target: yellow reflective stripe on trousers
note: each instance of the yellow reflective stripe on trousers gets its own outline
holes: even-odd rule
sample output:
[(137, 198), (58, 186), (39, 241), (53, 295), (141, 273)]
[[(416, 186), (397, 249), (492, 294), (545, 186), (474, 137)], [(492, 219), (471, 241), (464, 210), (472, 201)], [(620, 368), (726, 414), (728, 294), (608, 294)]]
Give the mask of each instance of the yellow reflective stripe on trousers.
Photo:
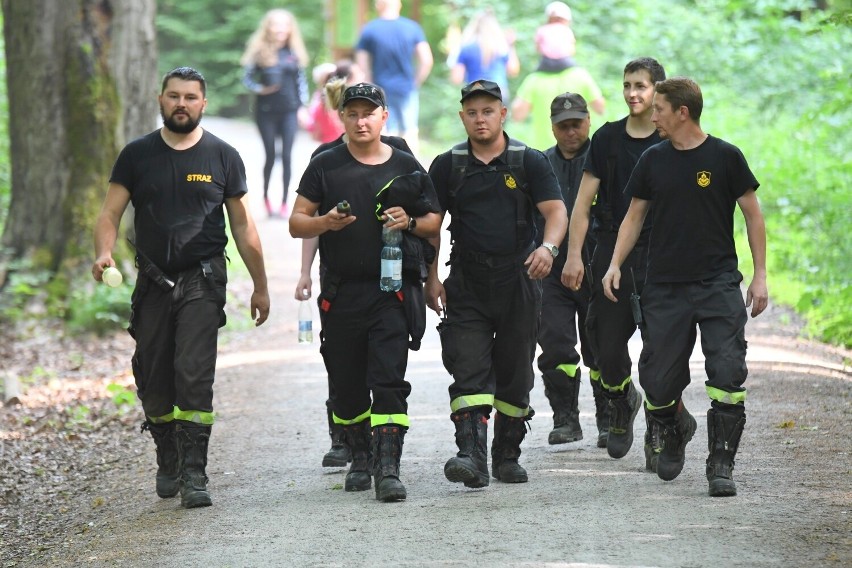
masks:
[(655, 406), (650, 403), (646, 396), (645, 403), (647, 410), (652, 411), (659, 410), (673, 406), (678, 401), (674, 400), (664, 405), (660, 406)]
[(606, 384), (601, 378), (601, 384), (606, 390), (614, 392), (618, 392), (623, 391), (632, 380), (632, 376), (628, 375), (622, 382), (620, 385), (612, 386)]
[(493, 407), (499, 412), (507, 416), (518, 418), (526, 417), (529, 413), (529, 407), (523, 408), (518, 407), (495, 399)]
[(348, 420), (339, 418), (336, 414), (332, 415), (334, 423), (339, 424), (346, 425), (350, 425), (359, 423), (365, 420), (371, 416), (371, 410), (369, 409), (363, 413), (355, 418)]
[(405, 414), (391, 414), (387, 415), (383, 414), (371, 414), (370, 418), (371, 422), (371, 426), (375, 427), (389, 424), (393, 424), (408, 428), (409, 426), (409, 417)]
[(594, 381), (599, 381), (601, 377), (601, 373), (600, 370), (594, 369), (590, 369), (589, 374), (590, 379)]
[(195, 410), (182, 410), (175, 405), (173, 414), (175, 420), (180, 420), (205, 425), (213, 425), (215, 416), (213, 412), (207, 412)]
[(482, 406), (493, 406), (494, 402), (494, 396), (489, 394), (478, 394), (474, 395), (465, 395), (457, 398), (451, 401), (451, 408), (452, 412), (457, 412), (462, 409), (471, 407)]
[(147, 416), (148, 421), (153, 424), (161, 424), (173, 422), (175, 418), (174, 411), (173, 411), (165, 415), (157, 417), (153, 417)]
[(569, 377), (574, 378), (576, 375), (578, 366), (574, 364), (560, 364), (555, 368), (562, 371)]
[(710, 386), (705, 386), (706, 391), (710, 399), (722, 403), (731, 405), (744, 404), (747, 397), (747, 391), (745, 390), (738, 392), (729, 392)]

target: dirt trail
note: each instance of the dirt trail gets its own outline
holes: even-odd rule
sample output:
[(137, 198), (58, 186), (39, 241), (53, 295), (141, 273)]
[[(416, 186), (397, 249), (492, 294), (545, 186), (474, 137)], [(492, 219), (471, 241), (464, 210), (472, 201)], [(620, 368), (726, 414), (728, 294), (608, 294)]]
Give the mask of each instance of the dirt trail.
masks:
[[(590, 567), (779, 566), (852, 566), (851, 512), (852, 487), (849, 432), (852, 377), (843, 362), (848, 353), (795, 339), (774, 310), (750, 324), (748, 420), (735, 472), (740, 495), (723, 499), (709, 499), (704, 474), (707, 404), (700, 353), (695, 356), (692, 382), (684, 401), (700, 423), (682, 475), (668, 484), (645, 472), (642, 450), (643, 420), (637, 420), (636, 441), (626, 458), (614, 461), (594, 445), (594, 405), (587, 381), (579, 396), (585, 440), (560, 447), (546, 444), (552, 418), (539, 381), (531, 397), (536, 413), (520, 459), (530, 474), (529, 484), (494, 484), (482, 490), (470, 490), (444, 480), (443, 463), (456, 451), (446, 395), (449, 379), (440, 362), (440, 350), (432, 314), (422, 350), (411, 354), (409, 366), (411, 426), (403, 453), (402, 478), (408, 489), (408, 501), (389, 505), (375, 501), (373, 492), (347, 493), (341, 490), (345, 471), (319, 467), (327, 443), (324, 408), (326, 379), (317, 343), (305, 347), (296, 343), (296, 303), (292, 297), (298, 273), (299, 243), (289, 237), (285, 220), (264, 218), (258, 189), (262, 150), (253, 125), (205, 117), (205, 127), (237, 146), (247, 163), (253, 206), (261, 230), (272, 289), (273, 311), (269, 323), (256, 330), (229, 332), (222, 346), (216, 388), (217, 420), (211, 441), (209, 473), (213, 507), (183, 511), (177, 499), (159, 500), (153, 492), (153, 443), (128, 430), (120, 464), (99, 478), (109, 477), (108, 493), (91, 486), (90, 492), (102, 499), (96, 508), (87, 496), (74, 513), (89, 530), (68, 538), (64, 547), (39, 554), (31, 565), (26, 558), (5, 559), (1, 566), (146, 566), (174, 563), (185, 566), (466, 566), (470, 565)], [(313, 145), (303, 137), (298, 142), (295, 172), (300, 172)], [(234, 282), (234, 294), (247, 300), (245, 283)]]

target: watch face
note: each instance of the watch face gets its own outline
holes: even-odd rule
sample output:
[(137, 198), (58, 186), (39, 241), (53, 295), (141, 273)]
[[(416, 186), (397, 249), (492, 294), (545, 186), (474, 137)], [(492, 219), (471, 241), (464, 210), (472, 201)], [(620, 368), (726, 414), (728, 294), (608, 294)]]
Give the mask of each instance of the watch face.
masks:
[(413, 231), (416, 227), (416, 220), (414, 217), (410, 217), (409, 222), (408, 229), (409, 231)]

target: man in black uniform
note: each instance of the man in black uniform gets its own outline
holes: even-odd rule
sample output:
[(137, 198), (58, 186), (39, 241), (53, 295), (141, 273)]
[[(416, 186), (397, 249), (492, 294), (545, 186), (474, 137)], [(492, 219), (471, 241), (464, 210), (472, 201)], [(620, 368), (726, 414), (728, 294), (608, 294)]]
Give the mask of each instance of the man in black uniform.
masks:
[[(633, 198), (619, 232), (612, 261), (603, 279), (604, 292), (611, 301), (617, 301), (622, 278), (620, 266), (638, 239), (649, 209), (653, 217), (650, 241), (648, 275), (642, 299), (644, 344), (639, 363), (639, 377), (646, 394), (648, 410), (662, 432), (662, 448), (655, 473), (664, 481), (676, 478), (684, 466), (686, 446), (696, 431), (696, 421), (683, 406), (682, 392), (690, 383), (689, 359), (696, 339), (696, 324), (700, 330), (707, 377), (705, 387), (712, 404), (707, 414), (709, 455), (705, 464), (710, 496), (736, 495), (736, 486), (732, 477), (735, 457), (745, 422), (746, 341), (744, 334), (748, 306), (752, 305), (751, 317), (759, 315), (768, 305), (765, 259), (765, 222), (755, 193), (759, 185), (739, 148), (703, 132), (699, 124), (703, 103), (700, 87), (690, 79), (678, 77), (657, 83), (652, 120), (666, 141), (645, 152), (637, 164), (625, 191)], [(754, 274), (744, 302), (740, 288), (741, 279), (734, 242), (734, 211), (737, 204), (744, 215)]]
[[(627, 344), (637, 327), (629, 301), (631, 293), (639, 296), (644, 281), (647, 258), (646, 242), (650, 227), (646, 226), (636, 247), (624, 263), (629, 272), (628, 283), (619, 293), (622, 301), (612, 304), (603, 295), (599, 279), (608, 267), (618, 230), (630, 201), (622, 192), (641, 153), (661, 140), (651, 120), (654, 83), (665, 78), (664, 68), (653, 58), (641, 58), (629, 62), (624, 69), (623, 96), (629, 108), (629, 115), (616, 122), (605, 124), (594, 134), (570, 222), (568, 254), (562, 277), (563, 285), (575, 290), (581, 289), (586, 268), (581, 254), (591, 222), (596, 244), (587, 278), (592, 290), (586, 322), (587, 331), (601, 374), (601, 385), (609, 403), (609, 428), (606, 445), (608, 453), (612, 458), (621, 458), (627, 454), (633, 443), (633, 424), (642, 404), (642, 397), (632, 382), (632, 364)], [(645, 440), (646, 469), (652, 472), (659, 447), (658, 436), (649, 423)]]
[[(535, 380), (532, 367), (541, 301), (540, 282), (550, 271), (567, 226), (567, 214), (553, 169), (542, 153), (507, 137), (502, 127), (507, 111), (498, 85), (490, 81), (477, 80), (463, 87), (460, 116), (469, 139), (433, 160), (429, 174), (435, 186), (442, 211), (450, 211), (453, 248), (450, 257), (451, 273), (443, 284), (439, 281), (436, 263), (432, 263), (426, 286), (427, 306), (445, 316), (439, 327), (445, 366), (454, 379), (449, 391), (459, 453), (445, 464), (446, 479), (474, 488), (489, 485), (487, 461), (487, 423), (492, 407), (496, 410), (491, 474), (503, 483), (527, 482), (527, 472), (517, 463), (528, 420), (533, 417), (528, 398)], [(537, 208), (545, 218), (543, 244), (536, 248), (533, 210)]]
[(223, 206), (227, 209), (231, 232), (254, 283), (250, 309), (257, 326), (267, 320), (270, 304), (260, 241), (247, 205), (245, 168), (237, 150), (198, 126), (206, 106), (204, 78), (195, 70), (184, 66), (165, 74), (159, 101), (164, 127), (125, 146), (113, 167), (108, 192), (94, 232), (96, 258), (92, 270), (94, 278), (100, 282), (105, 268), (116, 265), (112, 257), (122, 215), (130, 201), (134, 204), (138, 275), (133, 297), (129, 331), (137, 342), (132, 364), (138, 392), (146, 418), (143, 428), (151, 431), (157, 447), (157, 494), (169, 498), (181, 492), (181, 505), (188, 508), (211, 505), (206, 476), (207, 448), (214, 417), (212, 405), (218, 330), (225, 323), (224, 304), (227, 278), (224, 253), (227, 239)]
[[(322, 467), (345, 467), (351, 460), (351, 451), (344, 439), (342, 425), (334, 422), (332, 399), (334, 395), (333, 384), (329, 380), (329, 397), (326, 401), (326, 410), (331, 446), (324, 455), (322, 461)], [(294, 298), (298, 301), (302, 301), (312, 298), (312, 287), (311, 268), (319, 246), (319, 241), (318, 237), (302, 239), (300, 276), (295, 289)], [(413, 155), (412, 151), (404, 139), (400, 137), (381, 135), (381, 141), (393, 147)], [(311, 153), (311, 159), (327, 150), (346, 143), (347, 139), (345, 132), (333, 141), (321, 144)], [(343, 86), (337, 99), (342, 100)], [(323, 271), (321, 267), (320, 277)]]
[[(401, 206), (382, 208), (379, 221), (376, 216), (376, 195), (393, 179), (423, 170), (415, 158), (380, 141), (380, 133), (388, 117), (383, 93), (376, 85), (361, 83), (345, 89), (341, 113), (348, 141), (318, 155), (310, 162), (302, 178), (290, 222), (290, 235), (301, 238), (319, 237), (320, 260), (324, 270), (320, 300), (322, 327), (322, 355), (334, 392), (332, 400), (334, 422), (343, 425), (344, 438), (352, 453), (352, 463), (343, 487), (348, 491), (364, 491), (372, 486), (369, 465), (372, 461), (377, 500), (390, 501), (406, 499), (406, 491), (399, 478), (399, 467), (404, 435), (409, 425), (406, 406), (411, 385), (405, 380), (409, 343), (408, 323), (401, 293), (384, 292), (379, 288), (383, 226), (410, 232), (419, 237), (432, 237), (440, 231), (440, 215), (431, 211), (414, 218)], [(420, 174), (420, 193), (433, 203), (437, 201), (428, 176)], [(340, 213), (335, 206), (344, 199), (350, 203), (351, 213)]]
[[(580, 355), (577, 351), (578, 329), (583, 361), (590, 370), (590, 380), (595, 400), (598, 435), (597, 447), (605, 447), (608, 428), (608, 415), (607, 402), (600, 385), (600, 375), (585, 330), (590, 287), (583, 285), (579, 291), (566, 288), (561, 282), (561, 274), (566, 258), (567, 239), (562, 244), (549, 275), (542, 281), (543, 292), (538, 341), (541, 348), (538, 364), (553, 413), (554, 428), (547, 437), (550, 444), (561, 444), (582, 440), (583, 435), (579, 420), (578, 398), (581, 378)], [(566, 207), (570, 213), (576, 199), (584, 164), (589, 147), (590, 115), (585, 99), (579, 94), (567, 92), (554, 98), (551, 105), (551, 123), (556, 144), (545, 152), (558, 179)], [(583, 257), (589, 258), (589, 250), (593, 250), (593, 238), (589, 235), (583, 249)], [(541, 215), (536, 215), (538, 234), (543, 234), (544, 221)]]

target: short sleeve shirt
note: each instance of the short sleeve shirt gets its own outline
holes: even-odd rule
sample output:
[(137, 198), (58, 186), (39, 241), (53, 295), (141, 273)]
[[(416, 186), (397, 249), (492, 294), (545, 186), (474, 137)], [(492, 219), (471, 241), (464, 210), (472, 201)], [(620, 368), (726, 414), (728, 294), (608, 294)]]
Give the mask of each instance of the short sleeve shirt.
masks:
[(759, 185), (740, 150), (731, 144), (709, 135), (702, 144), (691, 150), (676, 150), (668, 140), (646, 150), (637, 164), (625, 190), (630, 196), (652, 201), (651, 214), (653, 218), (649, 247), (648, 282), (687, 282), (698, 281), (737, 269), (738, 263), (734, 242), (734, 212), (737, 200), (750, 189), (756, 189)]
[[(455, 197), (456, 202), (451, 220), (454, 243), (460, 249), (495, 255), (507, 255), (519, 250), (516, 228), (518, 217), (516, 208), (519, 201), (514, 193), (522, 190), (506, 178), (508, 163), (506, 150), (486, 165), (469, 152), (464, 180)], [(525, 238), (525, 243), (532, 243), (535, 235), (535, 225), (532, 210), (533, 206), (544, 201), (562, 199), (559, 185), (548, 160), (541, 151), (526, 147), (523, 161), (524, 173), (529, 190), (530, 199), (524, 200), (529, 231)], [(450, 184), (452, 169), (452, 153), (448, 151), (436, 157), (429, 170), (442, 212), (450, 208)]]
[(371, 58), (372, 76), (373, 81), (391, 95), (403, 96), (415, 90), (415, 72), (413, 62), (414, 49), (419, 43), (427, 41), (420, 25), (408, 18), (400, 17), (392, 20), (379, 18), (368, 22), (364, 27), (355, 49), (368, 52)]
[[(383, 222), (376, 217), (376, 196), (382, 188), (395, 177), (423, 170), (418, 161), (408, 153), (394, 149), (389, 160), (379, 165), (366, 165), (354, 158), (345, 144), (340, 144), (315, 156), (310, 162), (301, 179), (297, 193), (312, 202), (319, 204), (318, 215), (324, 215), (344, 199), (350, 203), (352, 214), (357, 217), (356, 221), (339, 231), (329, 231), (319, 236), (320, 262), (328, 269), (348, 280), (379, 280), (381, 250), (383, 245), (381, 237)], [(422, 188), (424, 196), (433, 203), (438, 202), (429, 182), (427, 187)], [(428, 182), (427, 176), (422, 177)]]
[(113, 167), (110, 182), (122, 185), (129, 191), (135, 212), (136, 245), (151, 261), (168, 274), (174, 274), (198, 264), (202, 260), (222, 255), (228, 241), (223, 206), (226, 198), (238, 198), (247, 193), (245, 166), (236, 149), (205, 130), (199, 142), (189, 149), (176, 150), (167, 145), (162, 137), (159, 129), (131, 142), (121, 151)]
[(527, 102), (531, 105), (530, 115), (525, 124), (526, 136), (522, 138), (529, 146), (543, 151), (553, 145), (553, 137), (550, 118), (550, 106), (553, 99), (558, 95), (568, 91), (581, 94), (588, 103), (602, 98), (602, 92), (588, 71), (580, 67), (572, 67), (556, 73), (536, 71), (529, 74), (522, 82), (517, 93), (517, 98)]

